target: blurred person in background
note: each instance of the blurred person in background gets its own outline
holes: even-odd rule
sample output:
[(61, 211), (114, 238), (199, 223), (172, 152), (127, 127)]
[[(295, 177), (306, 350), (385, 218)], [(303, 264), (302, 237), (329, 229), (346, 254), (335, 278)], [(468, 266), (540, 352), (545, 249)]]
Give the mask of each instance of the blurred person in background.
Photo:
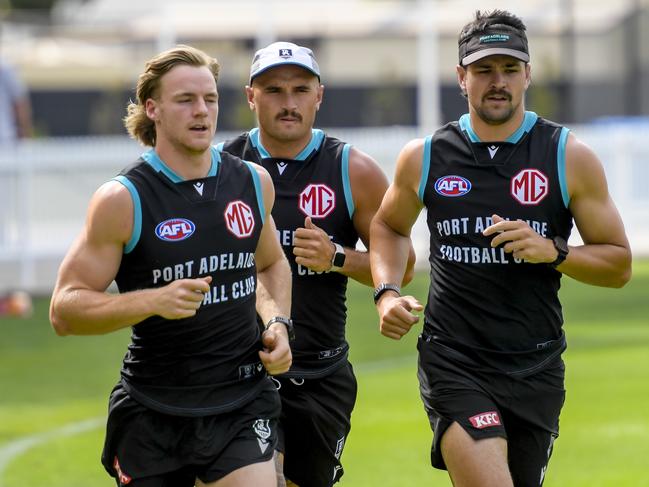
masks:
[[(3, 62), (0, 57), (0, 151), (11, 151), (18, 140), (32, 136), (31, 105), (27, 89), (13, 67)], [(10, 242), (8, 226), (11, 219), (12, 195), (14, 189), (11, 184), (10, 173), (0, 173), (0, 249)], [(30, 315), (32, 310), (31, 297), (23, 291), (14, 291), (0, 297), (0, 316), (7, 315), (11, 316), (26, 317)]]
[(22, 82), (13, 68), (0, 60), (0, 147), (12, 143), (22, 138), (32, 137), (32, 129), (31, 106), (28, 92), (26, 87)]
[[(212, 147), (218, 112), (218, 61), (190, 46), (178, 46), (151, 58), (137, 83), (136, 102), (129, 104), (125, 125), (132, 136), (151, 149), (96, 192), (90, 202), (85, 227), (63, 260), (51, 301), (50, 320), (59, 335), (103, 334), (132, 326), (131, 342), (121, 368), (121, 380), (112, 390), (102, 464), (120, 486), (138, 487), (169, 486), (276, 486), (276, 473), (273, 458), (280, 401), (274, 384), (267, 375), (288, 371), (290, 364), (290, 269), (275, 235), (275, 227), (270, 213), (275, 195), (267, 170), (226, 153), (220, 154)], [(256, 307), (267, 326), (263, 333), (258, 325)], [(105, 292), (114, 279), (120, 294)]]
[(12, 291), (0, 296), (0, 318), (5, 316), (10, 317), (26, 318), (32, 316), (33, 312), (33, 303), (30, 295), (24, 291)]
[[(464, 27), (459, 36), (459, 64), (456, 69), (459, 85), (468, 102), (468, 114), (436, 131), (433, 135), (407, 143), (400, 153), (393, 181), (371, 226), (371, 261), (382, 334), (395, 340), (404, 336), (418, 320), (422, 306), (413, 296), (401, 296), (397, 285), (405, 268), (411, 228), (421, 210), (426, 207), (430, 239), (431, 285), (418, 344), (420, 393), (434, 433), (431, 458), (433, 467), (447, 469), (454, 487), (529, 487), (542, 485), (554, 441), (559, 432), (559, 416), (565, 399), (563, 355), (566, 345), (558, 291), (562, 274), (588, 284), (621, 288), (631, 277), (631, 253), (621, 218), (609, 194), (602, 165), (592, 150), (561, 126), (525, 110), (524, 96), (532, 78), (525, 23), (511, 13), (497, 10), (490, 13), (477, 12), (474, 20)], [(567, 246), (574, 220), (584, 245)]]
[[(351, 426), (350, 421), (357, 394), (357, 382), (348, 357), (349, 346), (345, 338), (346, 315), (346, 292), (348, 277), (368, 286), (372, 283), (368, 252), (356, 250), (358, 239), (369, 249), (369, 226), (388, 185), (386, 176), (370, 156), (314, 127), (315, 118), (323, 99), (324, 87), (320, 82), (320, 70), (311, 49), (288, 42), (277, 42), (255, 52), (250, 72), (250, 83), (245, 89), (249, 106), (256, 114), (258, 127), (220, 145), (218, 149), (262, 165), (272, 177), (276, 190), (276, 202), (272, 213), (278, 227), (277, 234), (293, 271), (292, 314), (295, 323), (296, 339), (292, 347), (293, 364), (289, 372), (275, 378), (282, 402), (278, 451), (278, 470), (282, 467), (288, 485), (304, 487), (328, 487), (337, 482), (343, 474), (341, 456)], [(411, 280), (414, 251), (409, 266), (398, 279)]]

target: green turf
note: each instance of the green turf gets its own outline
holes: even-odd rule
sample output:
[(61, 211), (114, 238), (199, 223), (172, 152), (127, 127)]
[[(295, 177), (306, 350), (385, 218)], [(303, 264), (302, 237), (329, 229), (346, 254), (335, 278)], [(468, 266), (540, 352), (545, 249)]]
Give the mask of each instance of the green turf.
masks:
[[(633, 280), (622, 290), (599, 289), (564, 279), (562, 291), (569, 347), (566, 353), (568, 395), (562, 416), (561, 435), (556, 445), (544, 487), (649, 487), (649, 471), (645, 468), (649, 427), (649, 261), (635, 263)], [(114, 485), (98, 463), (103, 437), (103, 425), (72, 436), (57, 433), (62, 426), (105, 416), (107, 397), (118, 376), (119, 367), (128, 339), (128, 331), (97, 337), (55, 337), (47, 320), (47, 300), (37, 300), (34, 317), (26, 320), (0, 318), (0, 487), (15, 487), (27, 485), (106, 487)], [(343, 458), (346, 470), (341, 487), (451, 485), (445, 473), (429, 468), (430, 429), (419, 398), (416, 379), (416, 328), (399, 343), (379, 336), (370, 289), (350, 282), (349, 293), (350, 315), (348, 333), (359, 384), (359, 396), (353, 419), (353, 428)], [(427, 277), (420, 273), (407, 290), (424, 301), (426, 295)], [(27, 438), (35, 441), (19, 454), (9, 457), (6, 447), (18, 445)], [(38, 436), (51, 431), (57, 432), (52, 437)]]

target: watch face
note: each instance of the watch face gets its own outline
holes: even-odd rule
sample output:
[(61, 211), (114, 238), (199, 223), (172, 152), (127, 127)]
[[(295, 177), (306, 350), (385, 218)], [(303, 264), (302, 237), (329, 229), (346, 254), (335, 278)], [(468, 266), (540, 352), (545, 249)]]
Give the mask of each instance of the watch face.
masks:
[(346, 257), (344, 253), (336, 253), (333, 260), (333, 266), (336, 267), (343, 267), (345, 261), (345, 257)]

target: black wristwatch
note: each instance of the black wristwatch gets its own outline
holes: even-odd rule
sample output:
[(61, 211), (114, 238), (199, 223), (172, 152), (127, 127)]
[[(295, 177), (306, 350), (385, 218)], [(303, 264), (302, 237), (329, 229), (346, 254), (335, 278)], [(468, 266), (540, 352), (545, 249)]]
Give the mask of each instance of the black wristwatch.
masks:
[(375, 304), (379, 301), (380, 297), (387, 291), (393, 291), (400, 295), (401, 295), (401, 291), (399, 286), (395, 284), (385, 283), (381, 283), (375, 288), (374, 292), (373, 297)]
[(332, 257), (331, 266), (330, 270), (335, 271), (341, 270), (345, 263), (346, 255), (343, 246), (337, 243), (332, 242), (336, 248)]
[(284, 324), (286, 328), (289, 340), (291, 342), (295, 340), (295, 331), (292, 319), (287, 317), (279, 316), (275, 316), (268, 321), (265, 326), (265, 329), (268, 329), (271, 324), (278, 322)]
[(555, 236), (552, 240), (555, 248), (558, 253), (557, 257), (554, 261), (549, 264), (551, 267), (555, 268), (563, 262), (566, 258), (568, 254), (569, 250), (568, 244), (565, 239), (559, 236)]

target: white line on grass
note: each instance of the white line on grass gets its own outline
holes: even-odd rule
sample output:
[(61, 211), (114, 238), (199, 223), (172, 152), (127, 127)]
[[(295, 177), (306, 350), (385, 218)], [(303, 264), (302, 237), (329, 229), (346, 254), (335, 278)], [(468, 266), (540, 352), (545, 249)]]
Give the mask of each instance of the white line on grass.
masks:
[(22, 437), (0, 448), (0, 487), (4, 485), (3, 479), (5, 470), (13, 459), (34, 447), (54, 439), (74, 435), (92, 430), (105, 424), (106, 419), (102, 417), (73, 423), (55, 429), (32, 435)]
[[(62, 427), (36, 434), (22, 437), (0, 448), (0, 487), (4, 487), (3, 477), (7, 466), (18, 456), (24, 453), (34, 447), (54, 439), (69, 436), (73, 436), (96, 428), (105, 424), (106, 418), (95, 418), (62, 426)], [(386, 369), (404, 366), (410, 364), (416, 365), (416, 355), (406, 355), (408, 356), (392, 357), (358, 364), (354, 367), (358, 372), (365, 373), (372, 373), (381, 371)]]

